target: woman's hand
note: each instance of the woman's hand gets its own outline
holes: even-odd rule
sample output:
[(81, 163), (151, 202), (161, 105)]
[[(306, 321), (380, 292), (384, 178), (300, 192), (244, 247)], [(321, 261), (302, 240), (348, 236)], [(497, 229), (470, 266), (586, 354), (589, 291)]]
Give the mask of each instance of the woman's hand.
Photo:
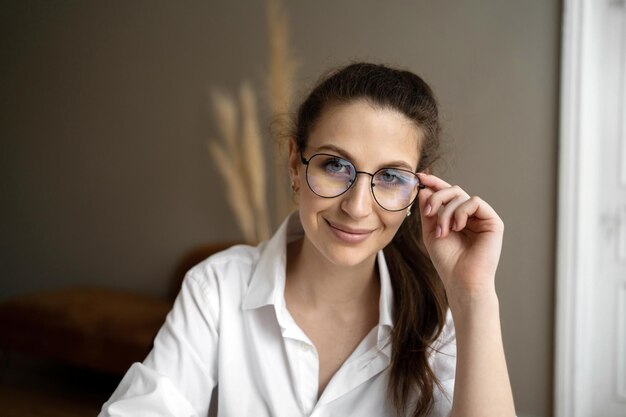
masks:
[(423, 239), (432, 261), (444, 284), (454, 321), (456, 335), (457, 359), (452, 416), (515, 416), (514, 405), (506, 364), (500, 329), (498, 300), (495, 291), (495, 275), (500, 255), (504, 225), (498, 215), (488, 204), (478, 197), (471, 197), (458, 186), (452, 186), (433, 175), (419, 174), (421, 182), (425, 187), (419, 194), (419, 203), (423, 232)]
[(464, 300), (478, 296), (495, 294), (495, 275), (500, 255), (504, 224), (492, 207), (478, 197), (471, 197), (458, 186), (452, 186), (434, 175), (419, 174), (420, 181), (426, 188), (419, 192), (419, 204), (423, 233), (423, 239), (432, 261), (443, 282), (450, 301)]

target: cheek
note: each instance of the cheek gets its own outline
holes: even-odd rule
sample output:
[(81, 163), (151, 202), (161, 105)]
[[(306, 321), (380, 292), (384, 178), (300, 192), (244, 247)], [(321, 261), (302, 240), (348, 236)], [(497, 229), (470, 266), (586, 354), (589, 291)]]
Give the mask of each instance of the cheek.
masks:
[(396, 234), (406, 217), (405, 211), (401, 211), (403, 212), (391, 213), (386, 214), (383, 218), (387, 230), (392, 236)]
[(309, 216), (313, 215), (330, 207), (335, 199), (328, 199), (322, 198), (314, 194), (310, 189), (305, 181), (304, 183), (301, 183), (301, 187), (298, 194), (298, 204), (300, 212)]

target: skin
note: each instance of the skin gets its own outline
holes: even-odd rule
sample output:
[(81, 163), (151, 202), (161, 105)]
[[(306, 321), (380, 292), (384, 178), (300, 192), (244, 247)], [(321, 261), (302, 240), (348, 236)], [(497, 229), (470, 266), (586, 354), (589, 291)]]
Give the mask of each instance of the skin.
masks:
[(420, 174), (420, 180), (427, 188), (420, 192), (419, 199), (420, 212), (423, 228), (423, 238), (432, 260), (444, 284), (455, 325), (457, 340), (457, 361), (455, 387), (451, 417), (490, 416), (515, 416), (514, 403), (505, 358), (500, 328), (499, 305), (495, 289), (495, 275), (501, 249), (504, 225), (492, 207), (478, 197), (470, 197), (460, 187), (451, 185), (433, 175)]
[[(332, 376), (360, 342), (378, 322), (378, 305), (380, 286), (375, 265), (376, 255), (394, 236), (406, 216), (406, 212), (389, 212), (377, 205), (371, 194), (368, 175), (360, 175), (349, 191), (338, 198), (326, 199), (315, 195), (306, 184), (306, 167), (301, 163), (299, 153), (293, 141), (290, 145), (290, 170), (295, 186), (299, 189), (300, 217), (305, 233), (304, 239), (289, 246), (285, 295), (287, 306), (294, 319), (315, 345), (320, 362), (318, 397), (322, 393)], [(327, 109), (309, 136), (309, 142), (304, 153), (307, 158), (320, 151), (345, 157), (353, 162), (359, 170), (373, 172), (384, 166), (400, 166), (413, 170), (417, 168), (418, 156), (415, 145), (417, 138), (416, 129), (405, 117), (396, 112), (375, 110), (366, 102), (361, 101)], [(337, 237), (336, 230), (367, 231), (365, 240), (356, 244), (348, 243)]]
[[(406, 217), (406, 211), (390, 212), (379, 207), (372, 198), (368, 175), (359, 175), (356, 182), (346, 194), (336, 198), (321, 198), (313, 193), (306, 183), (306, 166), (300, 162), (299, 154), (292, 143), (290, 150), (290, 166), (294, 174), (293, 179), (299, 189), (300, 216), (306, 235), (302, 249), (317, 262), (340, 269), (349, 274), (356, 270), (360, 272), (372, 270), (377, 252), (389, 243)], [(414, 126), (401, 114), (388, 110), (377, 110), (363, 100), (344, 105), (336, 106), (326, 110), (310, 134), (307, 146), (303, 153), (306, 159), (317, 153), (329, 153), (344, 157), (354, 163), (358, 170), (370, 172), (392, 165), (415, 171), (418, 161), (418, 154), (415, 146), (418, 134)], [(355, 245), (347, 244), (336, 238), (333, 229), (367, 231), (369, 235), (365, 241)]]
[[(356, 183), (344, 194), (336, 198), (324, 199), (314, 194), (306, 183), (305, 167), (301, 162), (295, 143), (291, 141), (289, 149), (290, 176), (298, 192), (301, 220), (305, 233), (304, 238), (289, 245), (285, 294), (287, 306), (294, 319), (314, 344), (320, 361), (318, 398), (339, 367), (378, 321), (379, 282), (375, 266), (376, 254), (391, 240), (406, 217), (407, 211), (389, 212), (377, 205), (371, 194), (368, 175), (359, 175)], [(452, 416), (514, 416), (514, 408), (500, 332), (498, 301), (495, 291), (495, 274), (502, 244), (503, 224), (494, 210), (479, 197), (471, 197), (460, 187), (451, 185), (433, 175), (420, 174), (420, 181), (427, 187), (420, 192), (418, 203), (423, 229), (423, 239), (433, 262), (445, 286), (457, 333), (457, 371)], [(311, 133), (304, 155), (307, 159), (317, 152), (336, 154), (352, 161), (359, 171), (373, 172), (382, 167), (394, 166), (415, 170), (419, 160), (420, 132), (408, 118), (394, 110), (377, 108), (361, 100), (326, 108)], [(345, 241), (345, 232), (356, 231), (359, 238), (357, 243)]]

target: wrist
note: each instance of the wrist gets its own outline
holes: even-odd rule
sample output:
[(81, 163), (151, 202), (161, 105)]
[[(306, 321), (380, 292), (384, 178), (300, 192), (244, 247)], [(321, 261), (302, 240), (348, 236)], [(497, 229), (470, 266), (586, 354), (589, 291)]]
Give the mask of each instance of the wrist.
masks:
[(475, 294), (462, 297), (449, 304), (450, 309), (454, 323), (458, 345), (462, 345), (478, 337), (493, 340), (501, 340), (499, 301), (494, 291), (492, 294)]
[(466, 291), (455, 291), (447, 292), (448, 302), (450, 309), (453, 314), (458, 313), (465, 314), (482, 311), (489, 311), (494, 309), (499, 310), (499, 301), (494, 287), (489, 288), (481, 288), (480, 290)]

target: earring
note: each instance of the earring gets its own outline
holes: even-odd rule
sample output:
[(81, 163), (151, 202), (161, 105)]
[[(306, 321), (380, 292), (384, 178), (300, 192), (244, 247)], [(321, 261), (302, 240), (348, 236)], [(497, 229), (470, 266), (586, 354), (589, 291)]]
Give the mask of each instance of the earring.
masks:
[(412, 214), (411, 213), (410, 207), (407, 212), (406, 217), (408, 217)]
[(296, 186), (295, 180), (292, 179), (291, 182), (291, 188), (294, 193), (297, 193), (299, 191), (299, 187)]

